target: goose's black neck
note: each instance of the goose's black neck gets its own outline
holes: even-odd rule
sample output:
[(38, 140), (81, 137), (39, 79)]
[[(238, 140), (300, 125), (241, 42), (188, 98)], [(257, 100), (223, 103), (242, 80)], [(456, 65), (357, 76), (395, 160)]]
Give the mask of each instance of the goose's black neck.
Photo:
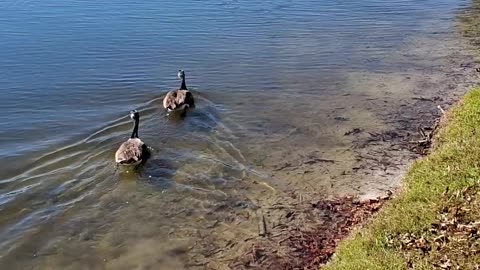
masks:
[(132, 139), (134, 138), (138, 138), (138, 134), (139, 120), (140, 119), (136, 118), (134, 120), (134, 125), (132, 133), (130, 138)]
[(181, 85), (180, 90), (188, 90), (186, 86), (185, 77), (183, 76)]

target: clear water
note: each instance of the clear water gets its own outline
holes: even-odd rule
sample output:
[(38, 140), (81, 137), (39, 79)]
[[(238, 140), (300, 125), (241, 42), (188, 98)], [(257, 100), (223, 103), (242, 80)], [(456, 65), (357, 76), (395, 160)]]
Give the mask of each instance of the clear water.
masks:
[[(329, 112), (343, 105), (341, 96), (349, 93), (347, 78), (350, 72), (385, 72), (402, 70), (416, 65), (416, 59), (385, 61), (414, 36), (438, 36), (449, 32), (457, 11), (470, 2), (464, 0), (328, 1), (299, 0), (251, 1), (228, 0), (196, 1), (140, 1), (18, 0), (3, 0), (0, 4), (0, 201), (0, 267), (54, 269), (101, 269), (132, 269), (139, 265), (170, 269), (185, 267), (185, 256), (168, 250), (180, 242), (203, 238), (193, 233), (178, 233), (186, 230), (205, 229), (205, 222), (221, 219), (220, 205), (231, 203), (233, 210), (249, 201), (245, 194), (255, 194), (253, 181), (263, 181), (280, 190), (289, 184), (272, 180), (270, 172), (288, 155), (303, 148), (327, 153), (346, 146), (338, 139), (338, 125)], [(117, 146), (129, 136), (131, 124), (126, 114), (135, 107), (141, 111), (140, 137), (152, 148), (152, 157), (145, 166), (134, 172), (116, 171), (112, 160)], [(165, 92), (180, 86), (175, 74), (178, 69), (186, 69), (187, 83), (197, 98), (197, 108), (184, 119), (169, 119), (161, 107), (161, 100)]]

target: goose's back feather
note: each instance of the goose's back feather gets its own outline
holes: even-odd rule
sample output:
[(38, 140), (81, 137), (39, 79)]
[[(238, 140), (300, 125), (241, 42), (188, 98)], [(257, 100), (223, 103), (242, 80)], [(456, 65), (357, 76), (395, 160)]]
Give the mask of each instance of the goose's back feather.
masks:
[(194, 101), (193, 96), (191, 92), (187, 90), (174, 90), (176, 91), (172, 91), (168, 92), (163, 101), (163, 105), (165, 109), (171, 110), (175, 110), (180, 108), (193, 107), (194, 107)]
[(126, 164), (124, 165), (133, 164), (137, 164), (141, 162), (144, 154), (145, 154), (145, 145), (141, 139), (135, 138), (129, 138), (126, 142), (122, 143), (118, 149), (115, 154), (115, 161), (120, 164)]

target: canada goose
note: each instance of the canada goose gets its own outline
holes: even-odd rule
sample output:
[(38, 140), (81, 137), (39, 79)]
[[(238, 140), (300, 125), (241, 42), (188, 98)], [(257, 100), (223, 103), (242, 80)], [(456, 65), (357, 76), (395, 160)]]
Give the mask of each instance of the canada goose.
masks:
[(185, 72), (179, 69), (177, 77), (182, 81), (181, 84), (180, 89), (168, 92), (163, 101), (163, 105), (165, 109), (170, 112), (175, 111), (182, 111), (188, 108), (194, 108), (194, 99), (192, 93), (187, 89), (185, 81)]
[(148, 151), (146, 146), (143, 141), (138, 138), (138, 129), (140, 118), (139, 114), (137, 110), (132, 110), (130, 113), (130, 118), (134, 121), (134, 125), (132, 133), (130, 138), (126, 142), (122, 143), (118, 149), (115, 154), (115, 160), (117, 164), (122, 165), (136, 165), (142, 162), (146, 157)]

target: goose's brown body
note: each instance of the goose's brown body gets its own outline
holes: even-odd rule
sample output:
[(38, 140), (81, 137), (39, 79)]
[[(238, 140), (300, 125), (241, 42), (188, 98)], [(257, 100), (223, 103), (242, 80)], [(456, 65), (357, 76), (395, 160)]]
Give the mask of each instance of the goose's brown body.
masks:
[(194, 101), (193, 96), (191, 92), (187, 90), (182, 90), (181, 89), (177, 90), (168, 92), (163, 101), (163, 104), (164, 108), (170, 111), (181, 110), (188, 108), (193, 108), (194, 106)]
[(142, 163), (146, 159), (148, 155), (148, 151), (146, 146), (142, 140), (138, 138), (138, 130), (140, 118), (139, 114), (135, 109), (129, 113), (131, 118), (134, 122), (133, 130), (131, 136), (128, 140), (121, 144), (115, 154), (115, 162), (120, 165), (134, 165)]
[(179, 70), (177, 77), (181, 80), (181, 84), (180, 89), (168, 92), (163, 101), (163, 107), (169, 111), (182, 111), (188, 108), (194, 108), (194, 100), (193, 95), (187, 88), (185, 80), (185, 73), (183, 70)]
[(126, 142), (122, 143), (118, 149), (115, 154), (115, 162), (124, 165), (133, 165), (141, 163), (143, 159), (145, 148), (146, 147), (143, 141), (138, 138), (129, 138)]

